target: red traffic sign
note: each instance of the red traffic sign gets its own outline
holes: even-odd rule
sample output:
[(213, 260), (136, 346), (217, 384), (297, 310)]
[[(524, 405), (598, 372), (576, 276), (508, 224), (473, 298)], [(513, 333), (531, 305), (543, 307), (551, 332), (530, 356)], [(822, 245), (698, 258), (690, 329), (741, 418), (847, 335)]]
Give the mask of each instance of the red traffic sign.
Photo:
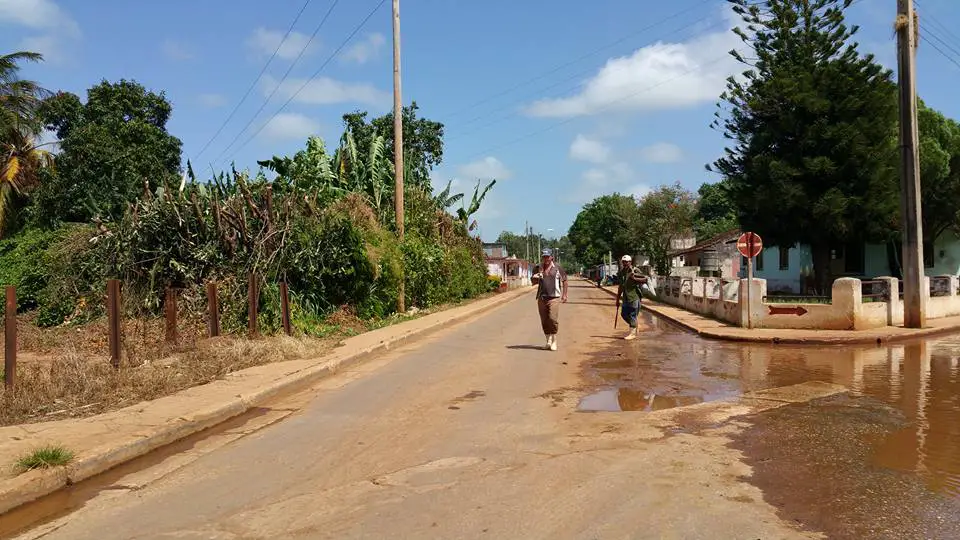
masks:
[(737, 250), (745, 257), (751, 258), (756, 256), (761, 252), (763, 245), (760, 236), (752, 232), (744, 232), (739, 238), (737, 242)]

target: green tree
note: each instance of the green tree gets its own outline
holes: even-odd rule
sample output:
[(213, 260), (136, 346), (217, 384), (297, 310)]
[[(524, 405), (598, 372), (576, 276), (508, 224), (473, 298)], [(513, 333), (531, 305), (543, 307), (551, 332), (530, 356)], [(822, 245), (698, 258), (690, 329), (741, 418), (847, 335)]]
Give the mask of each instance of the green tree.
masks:
[(927, 242), (935, 242), (947, 229), (960, 229), (960, 214), (958, 204), (960, 200), (960, 124), (927, 107), (921, 103), (918, 109), (918, 118), (922, 208), (922, 220), (924, 237)]
[(693, 195), (678, 184), (662, 186), (642, 197), (638, 204), (636, 221), (628, 225), (638, 239), (642, 252), (647, 256), (656, 272), (661, 275), (669, 274), (671, 262), (670, 254), (674, 241), (691, 235), (696, 214), (696, 207)]
[(735, 229), (739, 226), (737, 219), (737, 208), (727, 192), (726, 184), (722, 181), (714, 184), (703, 184), (698, 190), (697, 208), (696, 217), (693, 228), (697, 240), (705, 240)]
[(603, 263), (610, 252), (616, 259), (625, 254), (635, 255), (641, 251), (641, 245), (636, 229), (639, 216), (637, 202), (633, 197), (616, 193), (597, 198), (584, 206), (575, 219), (568, 233), (569, 239), (573, 246), (575, 259), (585, 265), (595, 265)]
[[(403, 138), (405, 169), (405, 183), (422, 189), (431, 190), (430, 171), (442, 162), (444, 127), (441, 123), (417, 117), (418, 106), (415, 101), (403, 109)], [(386, 154), (392, 164), (394, 157), (394, 116), (392, 112), (368, 121), (366, 112), (358, 111), (343, 115), (343, 120), (347, 130), (351, 132), (360, 148), (368, 148), (371, 141), (375, 136), (383, 137)]]
[(853, 0), (729, 0), (747, 28), (735, 30), (749, 50), (744, 56), (733, 50), (731, 54), (748, 67), (741, 78), (731, 78), (720, 100), (716, 125), (733, 144), (710, 168), (724, 176), (743, 228), (761, 233), (770, 245), (791, 246), (799, 242), (811, 245), (817, 285), (821, 291), (829, 290), (831, 281), (829, 259), (832, 244), (889, 239), (893, 233), (893, 216), (898, 213), (897, 184), (894, 165), (897, 155), (894, 134), (897, 106), (890, 72), (876, 63), (871, 55), (861, 56), (851, 38), (857, 30), (844, 25), (844, 11)]
[(155, 93), (132, 81), (122, 80), (116, 83), (104, 81), (88, 90), (87, 101), (82, 104), (77, 96), (69, 93), (58, 93), (45, 101), (40, 111), (47, 128), (56, 131), (61, 140), (57, 173), (37, 191), (37, 220), (46, 224), (88, 221), (96, 217), (114, 221), (122, 216), (128, 205), (143, 196), (146, 184), (156, 185), (175, 180), (181, 161), (181, 141), (167, 132), (166, 126), (173, 109), (162, 93)]
[(26, 194), (36, 188), (40, 181), (42, 169), (53, 166), (53, 156), (36, 141), (42, 127), (38, 115), (38, 110), (43, 98), (49, 93), (36, 82), (19, 78), (21, 63), (42, 61), (42, 55), (30, 52), (17, 52), (0, 56), (0, 237), (6, 235)]

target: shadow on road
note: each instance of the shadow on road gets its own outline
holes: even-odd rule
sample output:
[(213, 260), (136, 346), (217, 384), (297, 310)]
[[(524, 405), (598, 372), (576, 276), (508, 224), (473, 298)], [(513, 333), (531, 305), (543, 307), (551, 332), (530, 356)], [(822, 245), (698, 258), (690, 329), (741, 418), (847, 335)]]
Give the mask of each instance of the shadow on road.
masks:
[(544, 347), (541, 345), (511, 345), (506, 347), (507, 349), (516, 350), (544, 350)]

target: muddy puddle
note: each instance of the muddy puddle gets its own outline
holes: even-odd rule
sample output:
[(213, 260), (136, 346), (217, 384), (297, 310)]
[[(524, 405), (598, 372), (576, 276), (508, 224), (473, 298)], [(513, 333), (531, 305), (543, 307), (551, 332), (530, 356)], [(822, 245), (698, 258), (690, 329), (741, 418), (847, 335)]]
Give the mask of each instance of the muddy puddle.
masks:
[[(846, 431), (855, 440), (865, 465), (889, 473), (903, 473), (922, 482), (928, 489), (950, 500), (955, 512), (960, 516), (960, 407), (960, 336), (899, 345), (859, 347), (809, 347), (731, 343), (705, 340), (645, 315), (646, 330), (633, 342), (611, 341), (610, 345), (583, 363), (584, 377), (594, 390), (581, 397), (579, 411), (650, 411), (732, 397), (746, 392), (821, 380), (850, 388), (849, 403), (864, 403), (856, 408), (838, 409), (850, 414), (848, 425), (858, 425), (856, 413), (866, 407), (884, 419), (873, 422), (882, 429)], [(833, 411), (822, 411), (822, 416), (797, 414), (789, 429), (827, 430), (827, 424), (841, 417)], [(788, 431), (785, 423), (779, 429)]]

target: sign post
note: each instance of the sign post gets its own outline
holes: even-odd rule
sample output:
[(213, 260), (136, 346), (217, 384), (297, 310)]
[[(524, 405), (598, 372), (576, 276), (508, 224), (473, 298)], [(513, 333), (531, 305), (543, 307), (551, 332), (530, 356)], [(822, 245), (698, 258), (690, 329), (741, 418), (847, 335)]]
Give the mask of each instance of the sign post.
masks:
[(757, 256), (762, 250), (763, 246), (760, 236), (752, 232), (744, 232), (738, 239), (737, 244), (737, 248), (741, 255), (747, 258), (747, 275), (748, 285), (746, 293), (747, 309), (747, 328), (752, 330), (752, 300), (753, 268), (753, 257)]

